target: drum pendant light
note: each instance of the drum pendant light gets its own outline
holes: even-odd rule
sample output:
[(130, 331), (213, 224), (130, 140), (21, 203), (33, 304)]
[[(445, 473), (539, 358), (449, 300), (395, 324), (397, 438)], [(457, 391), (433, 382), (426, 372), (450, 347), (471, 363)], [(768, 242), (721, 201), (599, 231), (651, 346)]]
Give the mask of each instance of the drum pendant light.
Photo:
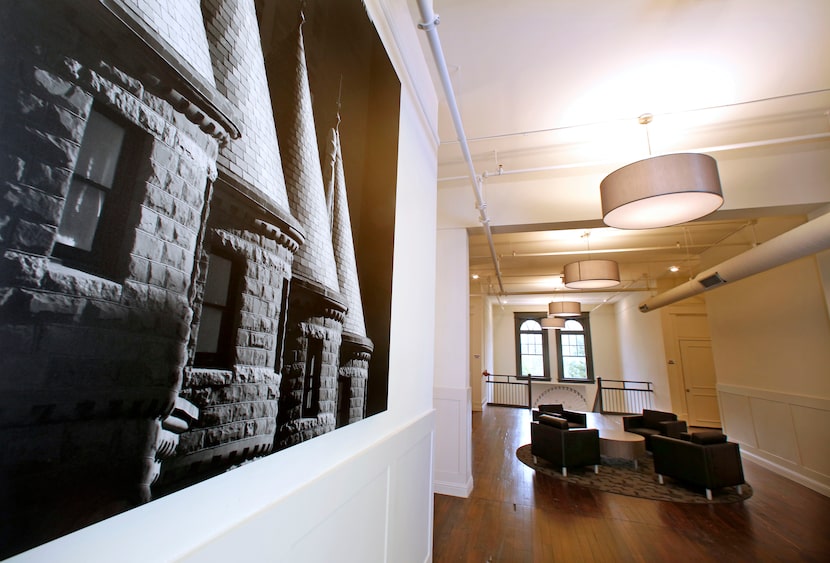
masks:
[(612, 287), (618, 285), (620, 281), (619, 268), (617, 262), (610, 260), (585, 260), (566, 264), (564, 267), (564, 275), (563, 280), (566, 287), (574, 289), (596, 289)]
[(541, 318), (540, 323), (543, 329), (560, 329), (564, 328), (566, 320), (564, 318), (554, 317)]
[(555, 301), (548, 304), (548, 312), (549, 316), (558, 317), (575, 317), (581, 315), (581, 306), (579, 302), (571, 301)]
[[(616, 261), (610, 260), (593, 260), (589, 259), (565, 264), (563, 274), (563, 284), (567, 287), (573, 289), (598, 289), (616, 286), (620, 283), (619, 267)], [(589, 237), (590, 231), (584, 233), (581, 237), (586, 240), (588, 257), (591, 253)]]
[[(716, 160), (708, 155), (692, 153), (679, 153), (651, 157), (625, 166), (611, 173), (601, 182), (600, 187), (603, 221), (608, 226), (623, 229), (647, 229), (670, 226), (694, 220), (714, 212), (724, 203)], [(640, 123), (646, 125), (651, 122), (651, 115), (640, 116)], [(649, 140), (649, 155), (651, 150)]]

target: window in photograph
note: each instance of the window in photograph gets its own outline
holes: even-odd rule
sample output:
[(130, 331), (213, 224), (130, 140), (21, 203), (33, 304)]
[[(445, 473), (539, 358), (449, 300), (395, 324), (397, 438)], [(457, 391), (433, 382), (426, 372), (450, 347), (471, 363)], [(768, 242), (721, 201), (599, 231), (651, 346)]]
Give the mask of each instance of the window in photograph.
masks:
[(126, 258), (119, 255), (134, 194), (130, 180), (134, 166), (132, 160), (126, 157), (128, 145), (141, 144), (136, 135), (128, 128), (93, 108), (88, 118), (75, 167), (58, 226), (52, 256), (72, 267), (109, 277), (116, 277)]
[(201, 314), (198, 329), (194, 365), (201, 367), (212, 367), (231, 368), (233, 360), (233, 352), (235, 339), (233, 333), (236, 315), (235, 296), (239, 276), (236, 265), (230, 259), (210, 253)]
[(323, 342), (317, 338), (309, 341), (307, 352), (305, 373), (303, 380), (303, 392), (301, 413), (301, 417), (306, 418), (311, 418), (316, 417), (319, 411), (319, 399), (322, 363)]

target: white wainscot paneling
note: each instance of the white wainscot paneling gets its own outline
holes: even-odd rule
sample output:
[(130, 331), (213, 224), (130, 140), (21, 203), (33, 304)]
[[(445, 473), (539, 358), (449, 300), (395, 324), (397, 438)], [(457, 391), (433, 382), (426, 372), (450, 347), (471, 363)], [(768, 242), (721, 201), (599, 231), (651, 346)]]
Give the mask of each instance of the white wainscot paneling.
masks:
[(459, 422), (463, 405), (457, 401), (435, 398), (436, 418), (436, 428), (445, 430), (440, 438), (436, 436), (435, 455), (435, 474), (458, 474), (462, 469), (462, 452), (460, 448), (461, 443), (458, 436), (449, 436), (449, 429), (460, 429)]
[(745, 395), (721, 391), (719, 394), (719, 402), (721, 409), (721, 416), (723, 428), (729, 439), (751, 447), (757, 447), (757, 442), (754, 429), (752, 413), (750, 405), (750, 398)]
[[(430, 446), (435, 419), (430, 413), (390, 431), (385, 439), (364, 449), (358, 448), (333, 470), (327, 471), (302, 487), (275, 501), (237, 526), (231, 528), (182, 558), (182, 562), (207, 563), (243, 560), (278, 562), (305, 562), (342, 561), (346, 562), (385, 561), (423, 562), (429, 560), (431, 552), (431, 532), (432, 492), (430, 484)], [(284, 450), (285, 457), (295, 457), (298, 464), (309, 463), (309, 455), (296, 455), (310, 449), (322, 463), (328, 449), (333, 456), (339, 454), (336, 441), (350, 442), (351, 434), (360, 434), (363, 426), (374, 426), (383, 414)], [(393, 556), (391, 538), (406, 546), (409, 553), (404, 557)], [(282, 475), (277, 466), (268, 476), (275, 486)], [(273, 496), (270, 487), (257, 478), (264, 497)], [(247, 465), (225, 475), (243, 477)], [(272, 455), (259, 464), (260, 469), (267, 469)], [(413, 477), (419, 472), (423, 472), (420, 478)]]
[(800, 459), (797, 445), (794, 439), (795, 431), (790, 414), (790, 409), (787, 403), (752, 397), (750, 401), (754, 424), (758, 441), (758, 447), (763, 450), (793, 463), (800, 464)]
[[(389, 471), (383, 471), (371, 478), (369, 482), (357, 491), (315, 528), (294, 544), (285, 558), (286, 561), (331, 561), (361, 563), (365, 561), (385, 561), (386, 522), (385, 518), (389, 484)], [(319, 539), (323, 537), (342, 538), (338, 541), (323, 542)], [(355, 514), (360, 514), (363, 518), (355, 518)], [(343, 540), (348, 544), (344, 550)]]
[[(388, 561), (425, 561), (431, 558), (433, 510), (433, 502), (424, 503), (423, 491), (429, 491), (429, 496), (432, 500), (432, 436), (427, 436), (405, 455), (396, 460), (392, 470), (391, 488), (398, 493), (390, 498), (389, 517), (393, 524), (390, 528), (388, 543)], [(424, 534), (412, 534), (411, 522), (427, 522), (428, 526)]]
[(434, 451), (434, 486), (435, 492), (454, 496), (465, 497), (469, 496), (473, 485), (471, 469), (471, 388), (460, 388), (435, 387), (433, 392), (436, 425)]
[(830, 447), (828, 447), (828, 432), (830, 432), (830, 411), (797, 405), (793, 405), (792, 410), (793, 420), (803, 467), (824, 475), (830, 475)]
[(743, 455), (771, 470), (830, 497), (830, 450), (827, 446), (827, 437), (830, 433), (830, 400), (818, 397), (798, 395), (732, 385), (719, 385), (718, 390), (724, 430), (731, 441), (740, 442)]

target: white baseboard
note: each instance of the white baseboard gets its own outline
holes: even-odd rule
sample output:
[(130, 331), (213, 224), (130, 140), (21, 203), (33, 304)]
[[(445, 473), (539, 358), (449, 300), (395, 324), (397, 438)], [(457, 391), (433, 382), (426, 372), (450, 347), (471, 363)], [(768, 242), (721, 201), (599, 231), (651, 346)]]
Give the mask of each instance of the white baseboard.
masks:
[(750, 451), (750, 448), (742, 444), (741, 447), (741, 455), (746, 458), (773, 472), (813, 490), (825, 496), (830, 497), (830, 485), (814, 479), (800, 472), (768, 458), (761, 453), (756, 451)]
[(454, 482), (435, 480), (433, 482), (434, 493), (437, 493), (464, 498), (468, 498), (473, 490), (473, 479), (471, 475), (465, 484), (461, 484)]

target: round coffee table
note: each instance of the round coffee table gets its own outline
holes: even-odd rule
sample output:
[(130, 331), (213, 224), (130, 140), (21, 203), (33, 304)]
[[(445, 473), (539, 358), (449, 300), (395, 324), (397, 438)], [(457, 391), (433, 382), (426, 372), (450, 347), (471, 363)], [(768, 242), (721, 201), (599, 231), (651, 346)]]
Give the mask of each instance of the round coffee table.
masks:
[(633, 461), (635, 470), (638, 468), (638, 459), (646, 454), (645, 440), (643, 436), (624, 431), (621, 415), (602, 414), (589, 411), (586, 415), (587, 427), (592, 428), (598, 428), (600, 451), (602, 456)]
[(599, 432), (599, 436), (600, 452), (602, 456), (613, 458), (624, 459), (633, 461), (635, 470), (638, 469), (638, 459), (646, 454), (645, 442), (645, 438), (639, 435), (623, 431), (611, 430), (606, 429)]

